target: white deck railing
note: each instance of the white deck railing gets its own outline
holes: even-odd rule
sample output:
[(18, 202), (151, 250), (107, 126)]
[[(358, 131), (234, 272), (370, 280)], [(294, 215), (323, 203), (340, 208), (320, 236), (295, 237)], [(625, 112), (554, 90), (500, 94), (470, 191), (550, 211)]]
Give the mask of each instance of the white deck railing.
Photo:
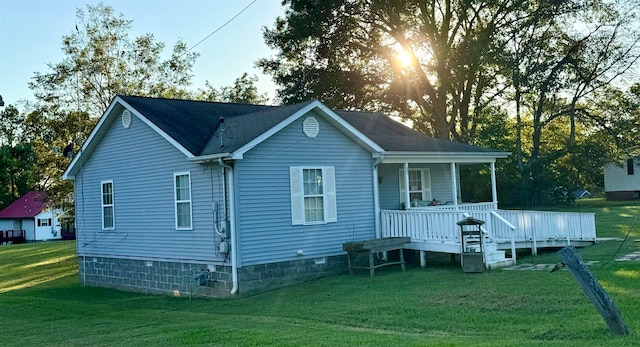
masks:
[(413, 242), (430, 241), (453, 242), (459, 242), (460, 238), (459, 228), (456, 224), (456, 222), (465, 218), (463, 211), (440, 211), (432, 209), (412, 209), (408, 210), (387, 210), (381, 211), (381, 232), (383, 237), (410, 237)]
[[(532, 242), (532, 250), (535, 255), (537, 252), (537, 243), (543, 241), (565, 241), (568, 246), (572, 240), (577, 241), (587, 241), (596, 242), (595, 215), (592, 213), (580, 213), (529, 211), (500, 210), (497, 212), (505, 219), (518, 227), (514, 234), (517, 241), (528, 241)], [(497, 240), (506, 240), (510, 238), (509, 231), (500, 228), (496, 228), (493, 232), (494, 236)]]
[(411, 209), (413, 210), (450, 210), (473, 211), (489, 211), (497, 209), (497, 203), (491, 202), (484, 202), (480, 203), (466, 203), (455, 205), (450, 204), (446, 205), (429, 206), (419, 207), (415, 207)]
[[(537, 242), (553, 240), (566, 240), (568, 245), (572, 240), (595, 241), (595, 219), (594, 214), (586, 213), (578, 213), (502, 210), (462, 210), (466, 205), (458, 205), (460, 210), (445, 210), (432, 207), (426, 208), (416, 208), (408, 210), (381, 210), (381, 233), (383, 237), (410, 237), (413, 242), (428, 242), (432, 241), (447, 242), (460, 242), (460, 227), (455, 223), (469, 216), (485, 221), (484, 228), (490, 238), (500, 243), (511, 242), (512, 254), (515, 254), (515, 242), (530, 242), (533, 253), (537, 253)], [(448, 207), (453, 205), (444, 205)]]

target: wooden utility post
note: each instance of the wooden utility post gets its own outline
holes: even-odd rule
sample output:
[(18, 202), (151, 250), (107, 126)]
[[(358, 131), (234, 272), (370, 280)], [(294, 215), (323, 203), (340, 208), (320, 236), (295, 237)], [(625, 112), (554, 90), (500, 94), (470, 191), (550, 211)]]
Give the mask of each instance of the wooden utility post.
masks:
[(617, 335), (628, 335), (630, 331), (619, 311), (608, 294), (589, 270), (573, 246), (567, 246), (560, 250), (558, 254), (563, 264), (571, 273), (580, 285), (585, 293), (596, 307), (606, 322), (613, 333)]

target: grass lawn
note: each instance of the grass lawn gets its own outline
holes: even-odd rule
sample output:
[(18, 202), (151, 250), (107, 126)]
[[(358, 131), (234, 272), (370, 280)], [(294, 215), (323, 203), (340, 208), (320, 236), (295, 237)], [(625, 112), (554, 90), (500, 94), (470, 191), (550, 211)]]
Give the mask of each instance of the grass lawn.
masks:
[[(640, 223), (633, 228), (627, 241), (607, 241), (579, 250), (584, 259), (600, 261), (590, 269), (612, 297), (633, 332), (631, 336), (621, 337), (612, 335), (604, 321), (566, 269), (552, 274), (547, 271), (512, 271), (496, 270), (480, 274), (463, 274), (459, 266), (450, 264), (448, 255), (429, 257), (426, 270), (414, 265), (402, 273), (395, 267), (380, 269), (372, 279), (366, 274), (333, 276), (247, 298), (225, 300), (151, 296), (98, 288), (79, 287), (74, 242), (51, 242), (0, 247), (0, 346), (355, 346), (412, 346), (417, 345), (466, 346), (490, 345), (517, 346), (537, 345), (578, 346), (640, 346), (640, 261), (618, 262), (609, 260), (640, 249)], [(574, 205), (570, 210), (596, 213), (598, 236), (624, 238), (640, 210), (640, 204), (619, 204), (593, 200)], [(534, 257), (519, 253), (518, 263), (555, 263), (558, 259), (555, 252), (548, 251)]]

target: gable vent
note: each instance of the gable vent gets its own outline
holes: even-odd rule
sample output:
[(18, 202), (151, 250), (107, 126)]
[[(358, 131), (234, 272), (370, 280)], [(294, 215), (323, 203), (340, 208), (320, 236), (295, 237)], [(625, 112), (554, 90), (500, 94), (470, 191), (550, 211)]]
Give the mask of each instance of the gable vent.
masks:
[(309, 138), (314, 138), (318, 135), (319, 131), (319, 124), (317, 120), (313, 117), (307, 117), (303, 122), (303, 131), (305, 135)]
[(121, 118), (122, 124), (124, 128), (128, 128), (131, 126), (132, 118), (131, 112), (128, 110), (124, 110), (122, 113)]

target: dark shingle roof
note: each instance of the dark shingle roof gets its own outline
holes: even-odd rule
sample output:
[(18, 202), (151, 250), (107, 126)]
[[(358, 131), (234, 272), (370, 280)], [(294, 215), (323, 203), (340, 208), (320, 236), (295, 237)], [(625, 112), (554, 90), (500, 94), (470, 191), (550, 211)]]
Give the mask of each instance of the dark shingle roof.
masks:
[(496, 152), (496, 150), (479, 147), (462, 143), (444, 140), (430, 137), (416, 131), (404, 125), (381, 113), (350, 111), (335, 111), (345, 120), (387, 151), (394, 152), (440, 152), (459, 153), (472, 152), (476, 153), (483, 152)]
[[(270, 106), (153, 98), (128, 96), (119, 97), (193, 154), (197, 156), (233, 152), (258, 137), (310, 103), (307, 102), (290, 106)], [(495, 150), (428, 137), (380, 113), (349, 111), (335, 111), (338, 115), (374, 142), (387, 151), (396, 152), (425, 152), (476, 153), (497, 152)], [(220, 128), (220, 117), (224, 117), (224, 126)], [(220, 139), (220, 131), (223, 127), (227, 129)]]
[[(153, 98), (130, 96), (120, 96), (120, 98), (143, 115), (189, 151), (195, 156), (228, 152), (232, 152), (260, 135), (309, 103), (304, 103), (286, 107), (258, 105), (225, 103), (185, 100)], [(232, 129), (232, 133), (228, 133), (223, 137), (224, 148), (221, 148), (219, 135), (220, 118), (224, 118), (224, 126)]]

